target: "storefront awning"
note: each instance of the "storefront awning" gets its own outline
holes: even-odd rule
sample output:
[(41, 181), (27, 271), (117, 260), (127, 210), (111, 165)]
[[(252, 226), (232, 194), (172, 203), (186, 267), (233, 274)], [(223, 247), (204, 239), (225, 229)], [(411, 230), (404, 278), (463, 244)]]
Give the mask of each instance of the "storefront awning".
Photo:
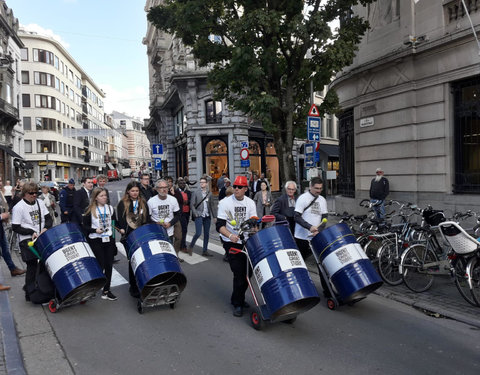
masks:
[(0, 145), (0, 149), (5, 151), (8, 154), (15, 158), (17, 158), (21, 160), (25, 160), (21, 156), (16, 153), (11, 149), (10, 148), (3, 145)]
[(320, 144), (320, 151), (321, 151), (327, 154), (328, 156), (333, 157), (339, 157), (339, 147), (338, 145)]
[(108, 169), (113, 170), (115, 169), (113, 165), (111, 164), (113, 163), (108, 162), (107, 164), (106, 162)]

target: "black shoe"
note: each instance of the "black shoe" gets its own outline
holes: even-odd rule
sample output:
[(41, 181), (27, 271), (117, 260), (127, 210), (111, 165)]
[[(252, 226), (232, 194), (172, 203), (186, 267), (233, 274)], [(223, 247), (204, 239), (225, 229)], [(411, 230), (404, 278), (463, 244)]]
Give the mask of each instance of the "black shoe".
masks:
[(30, 302), (30, 298), (28, 294), (25, 294), (25, 300), (28, 302)]
[(229, 262), (228, 256), (226, 253), (223, 257), (223, 261), (225, 262)]
[[(245, 300), (242, 307), (246, 309), (248, 309), (250, 306)], [(233, 305), (234, 305), (232, 301), (231, 303)]]
[(205, 257), (213, 257), (213, 255), (207, 252), (203, 252), (201, 255)]
[(140, 293), (138, 289), (137, 288), (133, 289), (134, 288), (130, 287), (129, 290), (130, 295), (134, 298), (140, 298)]
[(240, 306), (236, 306), (238, 307), (235, 307), (233, 314), (236, 317), (242, 317), (243, 315), (243, 308)]

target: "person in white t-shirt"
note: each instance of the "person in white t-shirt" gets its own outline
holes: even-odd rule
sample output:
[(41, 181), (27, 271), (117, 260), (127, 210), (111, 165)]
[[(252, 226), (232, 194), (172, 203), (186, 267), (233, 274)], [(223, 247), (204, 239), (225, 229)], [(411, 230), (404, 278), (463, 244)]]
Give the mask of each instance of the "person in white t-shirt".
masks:
[(8, 204), (10, 207), (13, 197), (13, 188), (11, 185), (11, 184), (10, 180), (6, 180), (5, 183), (5, 185), (3, 187), (3, 193)]
[[(243, 314), (243, 309), (249, 307), (245, 300), (245, 293), (248, 287), (247, 278), (247, 259), (245, 254), (237, 251), (242, 249), (243, 245), (238, 234), (238, 227), (245, 221), (257, 214), (256, 206), (254, 201), (245, 195), (248, 188), (248, 182), (246, 176), (237, 176), (233, 184), (234, 194), (221, 200), (218, 206), (216, 229), (220, 234), (224, 249), (228, 255), (228, 259), (233, 275), (233, 291), (231, 297), (231, 303), (234, 307), (233, 315), (240, 318)], [(245, 233), (245, 241), (248, 237), (248, 233)]]
[(295, 206), (294, 218), (295, 222), (295, 231), (294, 236), (298, 247), (304, 259), (311, 255), (311, 253), (309, 241), (321, 230), (326, 226), (322, 224), (322, 220), (328, 217), (327, 203), (324, 197), (320, 195), (323, 188), (323, 180), (319, 177), (313, 177), (310, 182), (310, 187), (309, 191), (301, 195), (297, 200)]
[[(167, 231), (171, 243), (173, 244), (174, 228), (175, 223), (179, 221), (180, 217), (180, 208), (176, 198), (168, 194), (168, 185), (167, 180), (161, 179), (156, 182), (156, 189), (158, 194), (148, 200), (147, 204), (149, 208), (151, 220), (156, 223), (164, 227)], [(179, 257), (179, 261), (181, 262), (184, 260)]]
[(25, 285), (26, 299), (29, 302), (29, 293), (35, 289), (35, 280), (38, 263), (38, 259), (29, 249), (28, 242), (34, 240), (52, 226), (53, 221), (44, 203), (37, 200), (39, 186), (33, 182), (26, 182), (22, 188), (22, 195), (23, 199), (18, 202), (13, 208), (12, 213), (12, 230), (19, 234), (20, 247), (22, 258), (26, 263)]

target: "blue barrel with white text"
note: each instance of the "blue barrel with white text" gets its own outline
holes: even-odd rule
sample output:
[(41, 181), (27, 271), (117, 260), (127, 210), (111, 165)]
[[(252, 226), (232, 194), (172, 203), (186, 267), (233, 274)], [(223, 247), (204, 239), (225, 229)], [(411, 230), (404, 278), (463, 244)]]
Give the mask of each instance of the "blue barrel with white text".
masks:
[(142, 300), (144, 299), (156, 288), (163, 285), (177, 285), (180, 292), (186, 287), (186, 278), (182, 271), (178, 258), (172, 244), (170, 242), (167, 232), (163, 226), (154, 223), (144, 225), (136, 229), (128, 235), (127, 242), (128, 254)]
[(35, 247), (45, 264), (49, 274), (53, 282), (64, 305), (69, 304), (78, 303), (91, 297), (106, 284), (106, 279), (90, 246), (87, 242), (79, 226), (75, 223), (64, 223), (49, 229), (38, 237), (35, 243)]
[(301, 254), (288, 227), (281, 225), (277, 225), (262, 230), (249, 238), (246, 243), (247, 251), (253, 267), (253, 274), (261, 291), (267, 307), (271, 315), (271, 320), (286, 320), (294, 317), (300, 313), (309, 310), (319, 302), (320, 298)]
[(348, 303), (364, 298), (382, 285), (382, 280), (348, 226), (344, 223), (340, 223), (327, 228), (315, 236), (311, 241), (312, 248), (326, 272), (335, 291), (338, 295), (341, 301)]

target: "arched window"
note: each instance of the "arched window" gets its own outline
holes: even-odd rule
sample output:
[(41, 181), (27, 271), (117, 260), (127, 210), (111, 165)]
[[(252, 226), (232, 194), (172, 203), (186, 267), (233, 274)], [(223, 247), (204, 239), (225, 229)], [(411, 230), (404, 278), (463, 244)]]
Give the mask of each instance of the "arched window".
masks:
[(222, 140), (218, 139), (213, 139), (208, 142), (205, 147), (205, 173), (212, 177), (210, 191), (217, 196), (218, 192), (217, 182), (223, 172), (228, 173), (228, 151), (226, 143)]
[(250, 166), (250, 170), (254, 173), (258, 174), (259, 177), (262, 171), (262, 166), (261, 162), (262, 152), (261, 148), (258, 142), (250, 139), (249, 142), (249, 152)]

